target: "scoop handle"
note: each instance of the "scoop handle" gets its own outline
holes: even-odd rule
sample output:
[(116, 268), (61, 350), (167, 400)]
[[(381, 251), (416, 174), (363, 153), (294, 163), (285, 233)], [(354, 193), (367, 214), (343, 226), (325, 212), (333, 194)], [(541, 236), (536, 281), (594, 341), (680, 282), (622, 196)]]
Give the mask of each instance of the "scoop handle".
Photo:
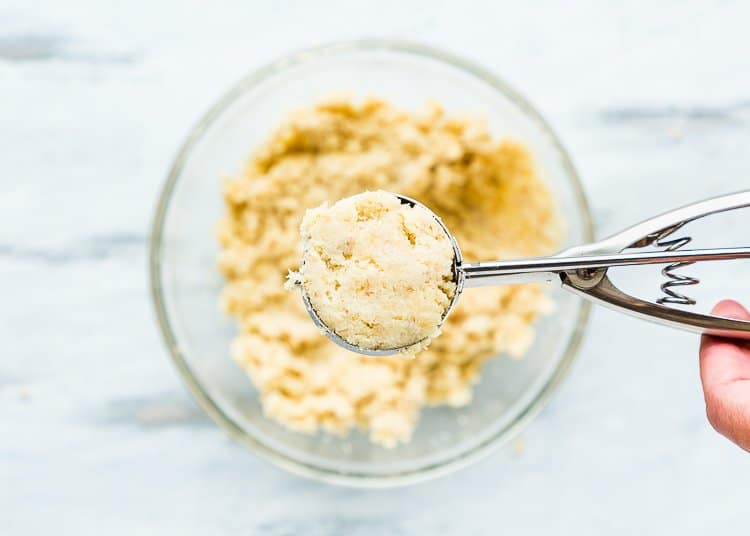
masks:
[(750, 257), (750, 247), (729, 248), (626, 253), (594, 255), (585, 255), (573, 257), (544, 257), (505, 261), (473, 263), (465, 263), (461, 266), (464, 276), (464, 287), (470, 287), (548, 281), (554, 280), (561, 274), (583, 270), (598, 270), (612, 267), (654, 264), (664, 264), (741, 259)]
[[(624, 250), (653, 246), (671, 249), (676, 255), (672, 266), (678, 268), (699, 260), (717, 260), (707, 257), (702, 259), (690, 258), (695, 252), (678, 249), (691, 241), (689, 236), (673, 238), (676, 232), (688, 223), (715, 214), (750, 207), (750, 190), (746, 190), (705, 200), (670, 211), (635, 225), (596, 243), (573, 248), (561, 253), (562, 257), (574, 255), (619, 254)], [(669, 326), (704, 334), (741, 339), (750, 339), (750, 322), (693, 312), (643, 300), (625, 293), (613, 284), (604, 269), (592, 273), (568, 272), (562, 278), (563, 287), (585, 298), (636, 317)], [(687, 277), (682, 278), (673, 276), (674, 285), (697, 284), (697, 280)], [(746, 257), (741, 251), (749, 248), (732, 248), (718, 251), (738, 253), (737, 258)], [(684, 296), (675, 296), (689, 305), (695, 302)], [(685, 258), (679, 258), (680, 251), (685, 254)]]
[(563, 287), (584, 298), (604, 306), (650, 322), (703, 334), (729, 338), (750, 340), (750, 321), (739, 320), (698, 313), (665, 306), (640, 299), (623, 292), (613, 284), (609, 278), (605, 276), (597, 284), (590, 288), (580, 287), (568, 280), (563, 280)]
[(599, 241), (570, 248), (552, 257), (478, 263), (465, 263), (460, 266), (465, 287), (550, 281), (559, 280), (565, 288), (587, 299), (642, 319), (699, 333), (750, 340), (750, 322), (697, 313), (643, 300), (625, 293), (613, 284), (606, 274), (609, 267), (648, 264), (665, 264), (679, 267), (695, 262), (750, 258), (750, 247), (684, 250), (678, 248), (691, 240), (682, 238), (670, 243), (672, 250), (642, 252), (633, 250), (653, 245), (667, 247), (662, 241), (691, 221), (721, 212), (750, 207), (750, 190), (747, 190), (698, 202), (660, 215), (628, 228), (621, 232)]

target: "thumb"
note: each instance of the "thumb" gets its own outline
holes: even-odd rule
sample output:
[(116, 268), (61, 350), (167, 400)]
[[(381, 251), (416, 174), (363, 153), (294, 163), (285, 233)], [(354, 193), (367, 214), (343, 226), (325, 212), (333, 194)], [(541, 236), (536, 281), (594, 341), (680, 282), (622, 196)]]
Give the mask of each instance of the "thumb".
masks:
[[(744, 448), (750, 451), (750, 342), (733, 340), (709, 336), (704, 336), (701, 341), (700, 358), (700, 370), (708, 418), (713, 427), (720, 433), (726, 436)], [(712, 311), (715, 315), (742, 320), (750, 320), (750, 313), (736, 301), (726, 300), (719, 303)]]

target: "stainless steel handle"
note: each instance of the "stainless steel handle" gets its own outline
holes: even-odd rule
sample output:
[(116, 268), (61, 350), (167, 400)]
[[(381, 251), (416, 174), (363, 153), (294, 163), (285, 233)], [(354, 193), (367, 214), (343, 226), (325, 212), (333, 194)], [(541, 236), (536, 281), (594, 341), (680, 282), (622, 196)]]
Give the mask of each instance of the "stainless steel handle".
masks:
[[(662, 214), (642, 222), (584, 248), (591, 253), (616, 253), (628, 248), (641, 247), (653, 244), (657, 240), (659, 235), (672, 229), (676, 229), (688, 223), (704, 217), (723, 212), (750, 207), (750, 190), (746, 190), (697, 202)], [(571, 252), (578, 248), (571, 248)]]
[[(665, 264), (674, 269), (695, 262), (750, 258), (750, 247), (691, 250), (677, 249), (690, 241), (690, 237), (672, 238), (673, 234), (687, 223), (709, 215), (750, 206), (750, 190), (703, 201), (671, 211), (636, 225), (598, 242), (574, 247), (550, 257), (474, 263), (459, 263), (458, 270), (462, 284), (466, 287), (475, 287), (502, 284), (560, 281), (565, 288), (583, 297), (637, 317), (665, 325), (702, 333), (750, 340), (750, 321), (735, 320), (678, 309), (643, 300), (625, 293), (615, 286), (606, 274), (609, 267), (648, 264)], [(631, 251), (651, 245), (668, 249), (664, 251)], [(682, 280), (670, 272), (673, 279)], [(691, 284), (698, 280), (689, 279)]]
[(611, 282), (608, 277), (604, 278), (591, 288), (582, 288), (564, 281), (565, 287), (582, 297), (609, 308), (623, 312), (641, 319), (667, 326), (703, 334), (739, 339), (750, 339), (750, 322), (697, 313), (660, 305), (634, 297), (624, 293)]
[[(592, 277), (581, 277), (578, 272), (569, 272), (562, 276), (563, 287), (583, 297), (628, 314), (660, 324), (705, 334), (745, 339), (750, 339), (750, 321), (736, 320), (669, 307), (637, 298), (623, 292), (613, 284), (607, 275), (606, 269), (601, 269)], [(650, 246), (678, 248), (690, 241), (689, 237), (672, 239), (673, 233), (688, 223), (713, 214), (750, 207), (750, 190), (747, 190), (698, 202), (663, 214), (633, 226), (596, 243), (575, 247), (560, 253), (559, 257), (584, 256), (602, 254), (625, 255), (621, 251)], [(680, 259), (676, 256), (675, 263), (693, 262), (698, 259)], [(736, 251), (748, 248), (732, 248)], [(690, 283), (698, 283), (693, 279)]]
[(464, 287), (472, 287), (535, 281), (551, 281), (562, 273), (583, 270), (596, 270), (619, 266), (626, 266), (650, 264), (668, 264), (679, 262), (717, 261), (750, 258), (750, 247), (658, 252), (643, 252), (594, 255), (570, 257), (547, 257), (505, 261), (470, 263), (463, 263), (460, 267), (464, 274)]

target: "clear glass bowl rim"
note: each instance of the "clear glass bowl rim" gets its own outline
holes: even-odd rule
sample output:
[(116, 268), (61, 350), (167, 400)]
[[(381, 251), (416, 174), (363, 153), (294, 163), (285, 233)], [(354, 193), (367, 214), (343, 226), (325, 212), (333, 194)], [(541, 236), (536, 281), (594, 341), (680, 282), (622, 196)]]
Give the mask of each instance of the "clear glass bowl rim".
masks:
[(161, 251), (164, 221), (172, 196), (172, 192), (190, 153), (205, 131), (234, 100), (250, 88), (276, 73), (292, 66), (323, 56), (355, 51), (385, 51), (414, 55), (449, 65), (477, 78), (497, 90), (514, 103), (548, 135), (550, 142), (559, 154), (561, 164), (569, 177), (578, 203), (583, 209), (581, 221), (584, 236), (587, 241), (593, 240), (593, 225), (587, 200), (578, 175), (567, 152), (543, 116), (519, 93), (504, 81), (479, 65), (434, 47), (407, 41), (395, 40), (364, 39), (355, 41), (331, 43), (297, 51), (265, 65), (242, 78), (209, 109), (191, 130), (174, 159), (159, 196), (151, 229), (149, 252), (149, 267), (151, 296), (161, 334), (172, 360), (185, 384), (199, 405), (215, 423), (237, 442), (276, 465), (298, 475), (326, 482), (354, 487), (373, 488), (391, 487), (422, 481), (452, 472), (481, 458), (519, 434), (526, 425), (546, 406), (555, 390), (566, 376), (580, 346), (590, 313), (590, 303), (581, 300), (574, 330), (559, 365), (537, 396), (511, 424), (472, 449), (440, 463), (406, 472), (378, 475), (334, 471), (299, 462), (266, 446), (239, 427), (221, 410), (191, 371), (170, 323), (161, 284)]

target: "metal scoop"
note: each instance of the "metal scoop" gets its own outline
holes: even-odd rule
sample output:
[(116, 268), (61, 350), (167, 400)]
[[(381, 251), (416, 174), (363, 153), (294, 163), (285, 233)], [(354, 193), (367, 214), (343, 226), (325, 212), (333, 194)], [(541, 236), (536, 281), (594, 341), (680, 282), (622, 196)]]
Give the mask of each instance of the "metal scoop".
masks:
[[(549, 257), (543, 257), (473, 263), (464, 263), (458, 243), (440, 219), (430, 211), (450, 240), (454, 250), (453, 271), (456, 290), (451, 303), (442, 317), (443, 322), (457, 302), (464, 288), (525, 283), (559, 281), (564, 288), (586, 299), (646, 320), (695, 332), (731, 338), (750, 339), (750, 322), (697, 313), (665, 306), (669, 304), (691, 305), (696, 302), (678, 292), (679, 287), (698, 284), (699, 280), (674, 272), (695, 262), (750, 258), (750, 247), (723, 248), (684, 250), (679, 249), (691, 241), (690, 237), (671, 238), (673, 234), (687, 223), (709, 215), (750, 206), (750, 190), (702, 201), (674, 210), (645, 221), (600, 241), (570, 248)], [(607, 275), (607, 270), (612, 267), (641, 265), (656, 264), (667, 265), (661, 271), (668, 279), (661, 287), (665, 295), (655, 303), (643, 300), (623, 292), (613, 284)], [(351, 351), (370, 356), (383, 356), (397, 354), (402, 348), (378, 349), (365, 349), (347, 342), (322, 322), (301, 284), (304, 304), (313, 321), (332, 341)], [(404, 196), (396, 195), (402, 203), (427, 209), (423, 204)], [(665, 248), (659, 251), (637, 251), (647, 246)]]

